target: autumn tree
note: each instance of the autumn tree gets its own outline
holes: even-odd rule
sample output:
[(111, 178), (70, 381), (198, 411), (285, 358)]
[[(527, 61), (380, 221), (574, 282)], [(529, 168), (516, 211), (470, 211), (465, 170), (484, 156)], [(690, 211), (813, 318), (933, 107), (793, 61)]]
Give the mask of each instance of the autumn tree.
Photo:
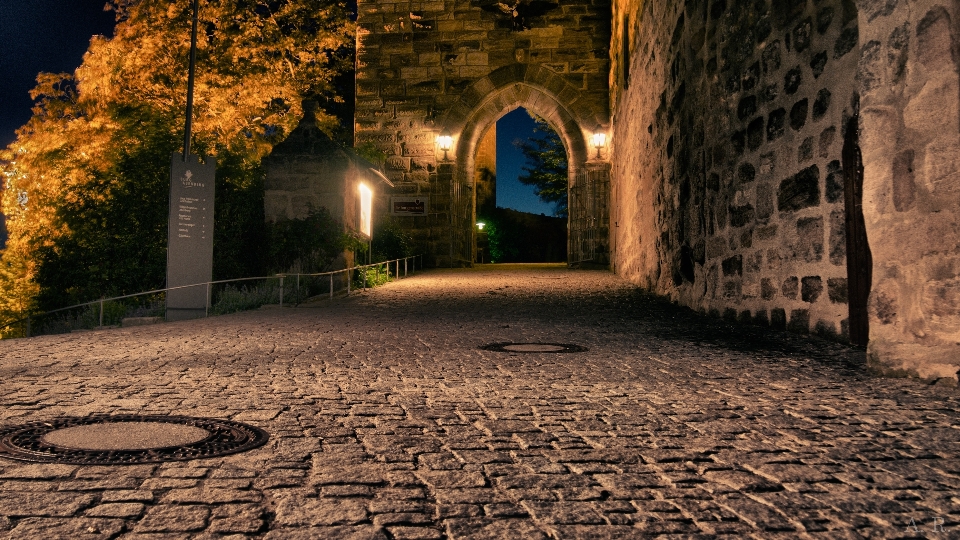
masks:
[(555, 204), (554, 216), (566, 217), (568, 212), (568, 162), (562, 139), (558, 135), (543, 118), (533, 115), (535, 121), (534, 136), (525, 141), (519, 141), (515, 143), (522, 151), (526, 159), (526, 164), (523, 168), (524, 173), (518, 178), (521, 183), (534, 186), (536, 195), (545, 203)]
[[(117, 20), (113, 37), (95, 37), (75, 74), (41, 74), (32, 95), (35, 101), (33, 117), (17, 132), (18, 138), (0, 156), (5, 185), (2, 204), (10, 236), (0, 261), (0, 322), (30, 308), (48, 309), (105, 295), (131, 293), (164, 285), (170, 153), (181, 151), (190, 37), (191, 1), (109, 0)], [(215, 157), (218, 161), (214, 271), (217, 277), (235, 277), (257, 269), (256, 247), (264, 242), (260, 160), (300, 121), (302, 99), (309, 97), (322, 103), (316, 113), (318, 125), (335, 137), (340, 126), (336, 114), (344, 101), (335, 84), (353, 65), (354, 28), (346, 4), (333, 0), (213, 0), (201, 3), (192, 150), (203, 157)]]

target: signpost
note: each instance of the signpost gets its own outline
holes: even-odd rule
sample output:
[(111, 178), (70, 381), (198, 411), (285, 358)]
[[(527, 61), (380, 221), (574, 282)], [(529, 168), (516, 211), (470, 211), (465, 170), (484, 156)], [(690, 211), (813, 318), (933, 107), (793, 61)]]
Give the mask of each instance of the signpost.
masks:
[[(196, 156), (189, 156), (185, 163), (181, 154), (174, 154), (171, 163), (171, 183), (168, 225), (167, 288), (210, 282), (212, 278), (215, 161), (209, 157), (202, 165)], [(207, 286), (201, 285), (166, 292), (166, 320), (181, 320), (205, 316), (207, 304)]]
[(214, 227), (215, 161), (209, 157), (201, 164), (199, 157), (190, 154), (198, 15), (198, 0), (193, 0), (193, 15), (191, 45), (188, 80), (186, 116), (183, 154), (173, 154), (171, 160), (170, 200), (168, 222), (167, 288), (198, 284), (197, 286), (168, 291), (166, 297), (166, 319), (170, 321), (197, 318), (205, 315), (209, 299), (209, 289), (206, 283), (212, 280), (213, 237)]

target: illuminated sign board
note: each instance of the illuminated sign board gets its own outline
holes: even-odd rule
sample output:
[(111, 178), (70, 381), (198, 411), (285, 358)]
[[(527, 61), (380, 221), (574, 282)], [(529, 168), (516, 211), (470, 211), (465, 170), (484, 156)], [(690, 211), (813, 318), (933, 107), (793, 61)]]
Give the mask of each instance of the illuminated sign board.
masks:
[(369, 238), (372, 234), (372, 190), (365, 184), (359, 184), (360, 202), (359, 228), (361, 233)]

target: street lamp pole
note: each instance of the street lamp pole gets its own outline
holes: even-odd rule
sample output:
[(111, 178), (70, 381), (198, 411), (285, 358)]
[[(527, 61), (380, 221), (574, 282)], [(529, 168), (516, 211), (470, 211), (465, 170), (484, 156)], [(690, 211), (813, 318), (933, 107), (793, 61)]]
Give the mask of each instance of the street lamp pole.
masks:
[(193, 0), (192, 4), (192, 25), (191, 44), (188, 73), (186, 115), (184, 141), (183, 161), (186, 162), (190, 152), (192, 125), (194, 84), (195, 76), (196, 51), (198, 27), (198, 18), (199, 0)]

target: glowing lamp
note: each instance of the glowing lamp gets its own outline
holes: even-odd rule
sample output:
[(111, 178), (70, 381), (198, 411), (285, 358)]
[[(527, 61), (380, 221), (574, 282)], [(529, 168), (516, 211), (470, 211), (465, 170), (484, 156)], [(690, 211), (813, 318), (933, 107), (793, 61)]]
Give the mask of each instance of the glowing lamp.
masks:
[(372, 236), (372, 198), (373, 192), (366, 184), (360, 183), (358, 187), (360, 198), (360, 206), (359, 227), (361, 233), (368, 237)]
[(478, 230), (483, 231), (486, 225), (485, 223), (481, 222), (477, 222), (476, 225), (478, 229)]
[(437, 142), (438, 148), (444, 152), (444, 160), (448, 159), (447, 153), (452, 147), (453, 138), (448, 132), (444, 131), (439, 135), (437, 137)]
[(600, 153), (602, 148), (605, 147), (606, 141), (606, 133), (602, 129), (601, 125), (597, 125), (592, 135), (591, 139), (593, 146), (597, 149), (597, 153), (596, 158), (600, 158), (601, 154)]

